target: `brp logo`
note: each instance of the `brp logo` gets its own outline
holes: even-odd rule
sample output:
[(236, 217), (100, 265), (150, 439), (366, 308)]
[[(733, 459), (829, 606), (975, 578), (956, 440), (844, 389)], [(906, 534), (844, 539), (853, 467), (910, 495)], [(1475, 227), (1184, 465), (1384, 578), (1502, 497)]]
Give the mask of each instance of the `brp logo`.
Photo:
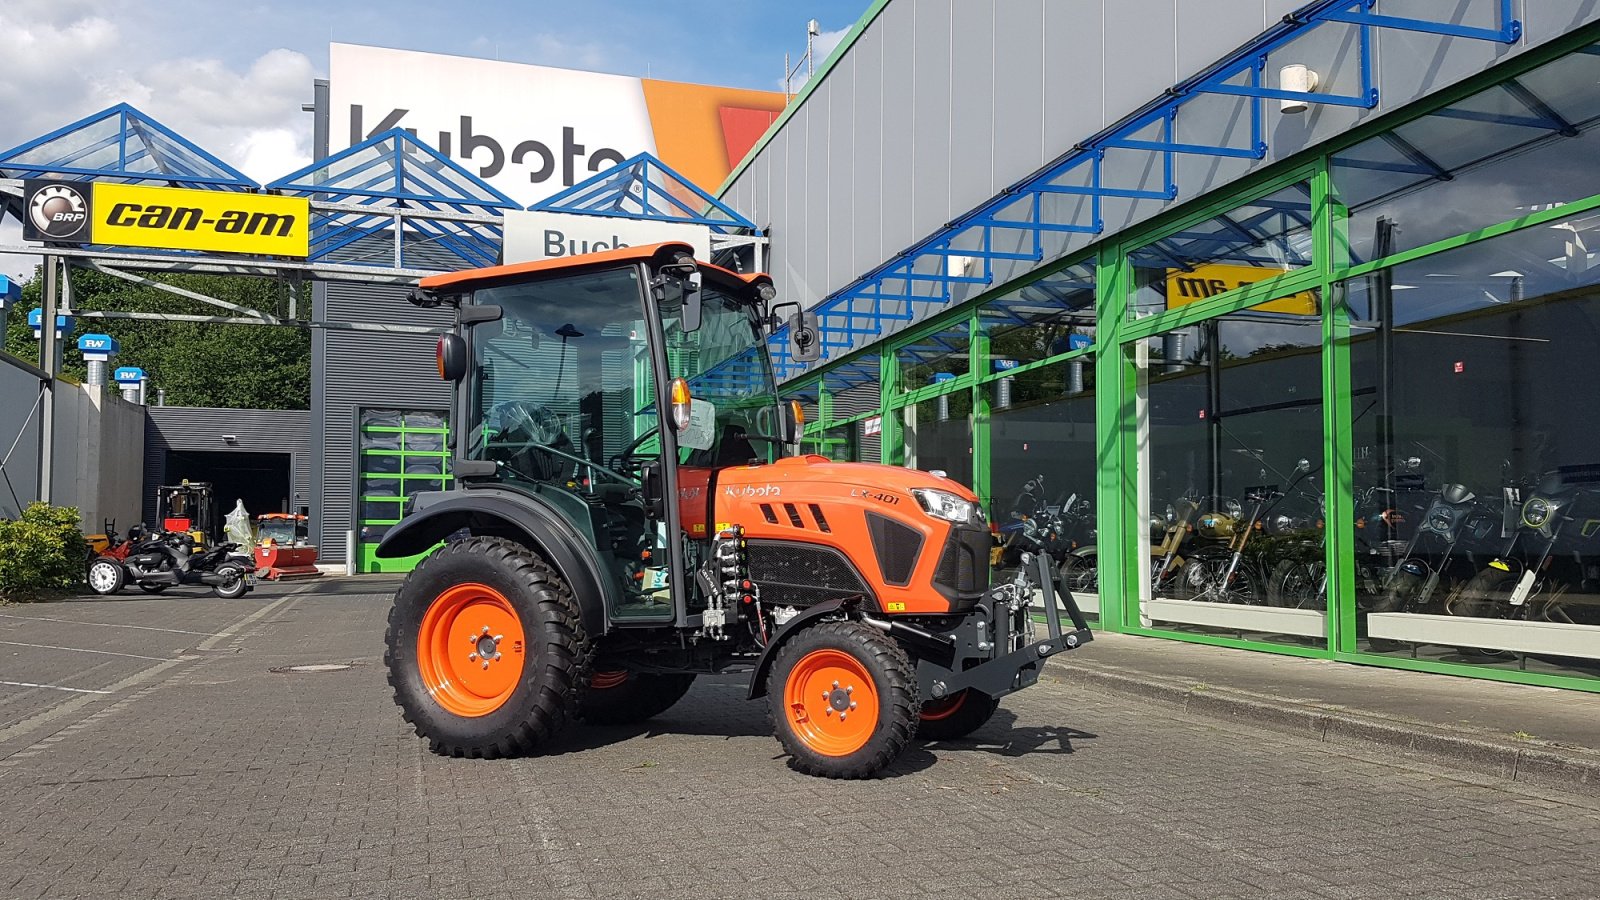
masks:
[(89, 204), (84, 194), (74, 187), (62, 184), (54, 184), (39, 189), (33, 195), (28, 206), (29, 220), (41, 240), (68, 240), (76, 238), (87, 230), (89, 223)]

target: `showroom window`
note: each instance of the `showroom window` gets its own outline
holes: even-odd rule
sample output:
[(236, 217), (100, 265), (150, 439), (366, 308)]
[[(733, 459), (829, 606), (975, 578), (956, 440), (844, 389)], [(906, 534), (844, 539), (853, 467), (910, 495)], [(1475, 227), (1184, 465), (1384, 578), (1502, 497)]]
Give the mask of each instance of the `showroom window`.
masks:
[(1341, 203), (1348, 209), (1346, 226), (1352, 263), (1359, 264), (1600, 193), (1600, 168), (1592, 163), (1600, 148), (1600, 90), (1600, 56), (1579, 51), (1337, 153), (1332, 158), (1332, 180)]
[(970, 488), (974, 484), (972, 392), (968, 387), (961, 388), (909, 404), (899, 410), (905, 450), (905, 465), (910, 468), (939, 472)]
[(404, 513), (406, 500), (419, 492), (445, 490), (449, 485), (446, 417), (442, 412), (389, 409), (362, 409), (359, 415), (359, 476), (358, 527), (359, 540), (364, 543), (375, 543), (381, 540), (389, 527), (399, 522)]
[(1582, 241), (1595, 217), (1582, 216), (1533, 227), (1350, 280), (1346, 285), (1351, 322), (1351, 430), (1358, 529), (1354, 564), (1360, 648), (1372, 652), (1564, 673), (1594, 668), (1573, 660), (1600, 656), (1600, 560), (1600, 393), (1589, 388), (1595, 347), (1600, 343), (1600, 260)]
[(969, 356), (971, 341), (970, 325), (968, 319), (964, 318), (939, 330), (901, 346), (894, 352), (899, 369), (899, 385), (901, 393), (908, 393), (967, 374), (970, 368)]
[(1181, 227), (1128, 253), (1133, 279), (1133, 291), (1128, 302), (1128, 317), (1135, 319), (1173, 310), (1312, 265), (1312, 209), (1310, 181), (1297, 182), (1199, 222)]

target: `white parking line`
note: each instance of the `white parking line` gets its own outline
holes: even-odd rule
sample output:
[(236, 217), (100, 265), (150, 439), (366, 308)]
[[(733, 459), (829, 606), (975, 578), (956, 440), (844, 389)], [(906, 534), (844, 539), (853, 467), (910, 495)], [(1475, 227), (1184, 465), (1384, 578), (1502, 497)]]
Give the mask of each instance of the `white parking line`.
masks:
[(115, 623), (88, 622), (66, 619), (37, 616), (25, 616), (9, 614), (0, 614), (0, 618), (60, 623), (65, 624), (124, 628), (211, 637), (213, 633)]
[(5, 645), (34, 648), (98, 654), (155, 661), (160, 662), (170, 661), (173, 657), (157, 657), (117, 652), (58, 646), (5, 641), (0, 641), (0, 645)]
[(8, 681), (0, 681), (0, 685), (28, 688), (38, 688), (85, 694), (111, 694), (113, 691), (82, 689), (33, 683)]

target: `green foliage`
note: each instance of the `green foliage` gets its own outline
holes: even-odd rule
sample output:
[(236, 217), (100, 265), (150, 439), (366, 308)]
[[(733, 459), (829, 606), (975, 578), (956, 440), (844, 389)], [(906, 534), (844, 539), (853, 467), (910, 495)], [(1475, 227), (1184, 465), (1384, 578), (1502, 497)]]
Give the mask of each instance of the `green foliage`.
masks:
[(29, 505), (17, 520), (0, 519), (0, 599), (19, 601), (33, 600), (72, 588), (82, 580), (86, 555), (84, 539), (79, 527), (79, 511), (75, 508), (59, 508), (36, 502)]
[[(264, 409), (306, 409), (310, 402), (310, 338), (308, 330), (294, 327), (79, 318), (62, 362), (66, 376), (81, 380), (87, 375), (82, 357), (73, 349), (78, 335), (97, 332), (113, 335), (122, 347), (112, 366), (140, 366), (150, 375), (152, 388), (165, 389), (167, 405)], [(73, 309), (97, 311), (152, 312), (234, 317), (242, 314), (89, 270), (74, 270), (71, 279)], [(186, 274), (153, 275), (166, 283), (252, 309), (287, 316), (288, 290), (282, 283), (263, 278)], [(8, 321), (4, 344), (6, 352), (37, 365), (40, 346), (26, 326), (26, 311), (41, 305), (43, 274), (38, 271), (23, 287), (23, 298)], [(302, 291), (301, 317), (309, 315), (309, 291)]]

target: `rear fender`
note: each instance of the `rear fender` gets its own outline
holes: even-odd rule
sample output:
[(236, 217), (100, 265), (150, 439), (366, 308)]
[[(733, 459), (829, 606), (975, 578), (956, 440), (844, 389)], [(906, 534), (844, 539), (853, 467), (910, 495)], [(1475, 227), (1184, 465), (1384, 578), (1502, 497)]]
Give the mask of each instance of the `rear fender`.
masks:
[(403, 519), (386, 533), (375, 554), (381, 558), (405, 557), (420, 553), (463, 529), (474, 535), (501, 536), (523, 543), (554, 566), (571, 588), (578, 603), (587, 635), (594, 638), (606, 633), (606, 613), (617, 587), (604, 575), (595, 551), (558, 510), (543, 501), (518, 493), (488, 488), (444, 492), (437, 501)]

